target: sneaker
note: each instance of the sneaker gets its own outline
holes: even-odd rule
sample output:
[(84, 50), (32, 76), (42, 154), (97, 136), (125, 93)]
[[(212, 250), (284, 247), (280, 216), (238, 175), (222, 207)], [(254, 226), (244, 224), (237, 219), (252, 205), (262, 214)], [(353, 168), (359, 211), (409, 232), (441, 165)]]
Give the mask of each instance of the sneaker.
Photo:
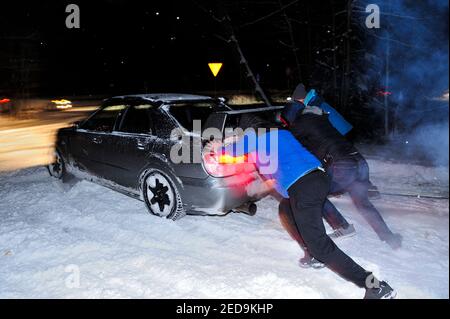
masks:
[(379, 283), (379, 287), (377, 288), (366, 288), (366, 292), (364, 298), (365, 299), (395, 299), (397, 295), (397, 292), (392, 288), (384, 281), (383, 281)]
[(387, 243), (392, 249), (396, 250), (400, 248), (401, 248), (402, 244), (403, 237), (400, 234), (396, 233), (392, 233), (382, 240)]
[(340, 227), (332, 232), (333, 233), (329, 234), (329, 237), (333, 239), (344, 238), (351, 237), (355, 235), (356, 233), (356, 231), (353, 225), (354, 224), (349, 224), (346, 228), (342, 227)]
[(302, 268), (307, 268), (320, 269), (325, 267), (325, 264), (321, 262), (313, 257), (308, 253), (305, 252), (305, 256), (300, 259), (299, 262), (299, 266)]

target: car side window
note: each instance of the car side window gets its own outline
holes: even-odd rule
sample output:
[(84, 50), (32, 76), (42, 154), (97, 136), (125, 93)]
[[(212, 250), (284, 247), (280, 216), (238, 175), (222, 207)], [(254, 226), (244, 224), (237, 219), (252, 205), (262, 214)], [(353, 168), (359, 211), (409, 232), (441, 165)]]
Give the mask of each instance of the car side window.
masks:
[(126, 105), (112, 105), (104, 108), (95, 114), (84, 123), (81, 128), (92, 131), (105, 132), (111, 132), (114, 128), (116, 120), (118, 116), (126, 107)]
[(135, 105), (130, 107), (127, 111), (122, 122), (121, 126), (119, 130), (123, 132), (131, 133), (144, 134), (153, 134), (154, 130), (153, 125), (151, 114), (151, 110), (153, 109), (153, 105), (144, 104), (142, 105)]
[(153, 120), (154, 131), (154, 135), (155, 135), (161, 138), (166, 139), (170, 138), (171, 135), (173, 130), (177, 128), (172, 119), (164, 112), (160, 109), (158, 108), (154, 108), (156, 109), (151, 110), (150, 115)]

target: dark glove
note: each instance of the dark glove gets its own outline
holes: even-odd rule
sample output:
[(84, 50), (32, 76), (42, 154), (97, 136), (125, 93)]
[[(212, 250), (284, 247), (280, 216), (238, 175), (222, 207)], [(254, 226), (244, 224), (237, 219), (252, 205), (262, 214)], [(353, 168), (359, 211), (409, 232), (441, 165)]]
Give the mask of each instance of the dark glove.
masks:
[(298, 114), (305, 108), (304, 104), (298, 101), (289, 101), (291, 102), (287, 103), (281, 114), (282, 118), (286, 121), (288, 125), (292, 125), (292, 124), (295, 120)]

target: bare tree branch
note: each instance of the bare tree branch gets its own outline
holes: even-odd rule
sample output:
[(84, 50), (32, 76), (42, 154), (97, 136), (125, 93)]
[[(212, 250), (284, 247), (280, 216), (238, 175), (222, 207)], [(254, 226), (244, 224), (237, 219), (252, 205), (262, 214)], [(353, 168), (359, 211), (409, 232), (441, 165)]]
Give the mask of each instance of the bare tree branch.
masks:
[(239, 27), (240, 28), (244, 28), (244, 27), (252, 25), (264, 20), (273, 16), (281, 12), (287, 8), (299, 2), (299, 0), (295, 0), (287, 4), (279, 9), (266, 15), (255, 20), (244, 24)]

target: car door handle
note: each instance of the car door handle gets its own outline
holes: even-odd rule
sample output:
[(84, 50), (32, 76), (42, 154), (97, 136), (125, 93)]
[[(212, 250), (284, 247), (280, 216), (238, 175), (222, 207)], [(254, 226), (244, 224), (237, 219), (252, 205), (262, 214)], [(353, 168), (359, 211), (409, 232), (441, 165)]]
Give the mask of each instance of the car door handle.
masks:
[(93, 143), (97, 144), (101, 144), (102, 143), (102, 139), (99, 137), (95, 137), (92, 139)]

